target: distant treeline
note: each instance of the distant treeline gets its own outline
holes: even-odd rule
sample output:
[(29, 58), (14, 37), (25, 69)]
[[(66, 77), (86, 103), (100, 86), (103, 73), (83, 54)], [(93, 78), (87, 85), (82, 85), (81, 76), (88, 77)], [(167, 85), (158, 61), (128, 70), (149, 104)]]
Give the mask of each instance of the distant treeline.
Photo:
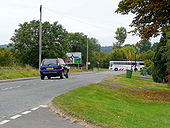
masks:
[(101, 49), (102, 53), (103, 52), (111, 53), (113, 51), (113, 47), (111, 46), (102, 46)]
[(0, 45), (0, 48), (7, 48), (9, 46), (7, 45)]

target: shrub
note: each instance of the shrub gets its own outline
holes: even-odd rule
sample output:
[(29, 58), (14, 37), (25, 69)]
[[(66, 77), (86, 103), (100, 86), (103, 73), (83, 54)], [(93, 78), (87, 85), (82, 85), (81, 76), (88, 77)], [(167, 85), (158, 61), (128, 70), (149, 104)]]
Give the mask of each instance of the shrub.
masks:
[(11, 49), (0, 49), (0, 66), (11, 66), (15, 64), (15, 58), (13, 53)]
[(147, 73), (150, 75), (152, 75), (153, 71), (153, 62), (150, 60), (146, 60), (145, 59), (144, 64), (147, 70)]

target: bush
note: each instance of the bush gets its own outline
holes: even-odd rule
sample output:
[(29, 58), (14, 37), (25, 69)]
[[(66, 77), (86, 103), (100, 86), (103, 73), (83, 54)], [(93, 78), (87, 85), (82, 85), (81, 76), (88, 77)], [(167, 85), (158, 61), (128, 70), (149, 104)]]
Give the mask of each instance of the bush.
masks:
[(144, 64), (147, 70), (148, 75), (152, 75), (153, 71), (153, 62), (150, 60), (146, 60), (145, 59)]
[(0, 49), (0, 66), (11, 66), (15, 64), (15, 58), (13, 53), (11, 49)]
[(152, 77), (153, 75), (153, 80), (156, 82), (165, 82), (166, 75), (167, 69), (167, 62), (168, 62), (167, 58), (168, 56), (166, 54), (168, 48), (166, 47), (167, 41), (166, 33), (163, 33), (163, 34), (162, 38), (161, 38), (156, 50), (153, 60), (154, 64), (153, 72)]

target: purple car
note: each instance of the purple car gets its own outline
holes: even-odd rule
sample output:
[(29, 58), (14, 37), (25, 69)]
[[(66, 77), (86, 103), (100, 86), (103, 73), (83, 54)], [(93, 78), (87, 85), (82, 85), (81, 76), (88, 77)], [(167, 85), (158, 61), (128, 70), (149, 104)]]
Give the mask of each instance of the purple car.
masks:
[(67, 78), (68, 78), (68, 74), (69, 70), (65, 63), (63, 59), (59, 58), (55, 58), (57, 59), (43, 59), (41, 64), (40, 73), (41, 80), (45, 80), (44, 79), (46, 75), (48, 79), (52, 79), (50, 78), (53, 77), (59, 76), (61, 80), (62, 78), (63, 80), (64, 76)]

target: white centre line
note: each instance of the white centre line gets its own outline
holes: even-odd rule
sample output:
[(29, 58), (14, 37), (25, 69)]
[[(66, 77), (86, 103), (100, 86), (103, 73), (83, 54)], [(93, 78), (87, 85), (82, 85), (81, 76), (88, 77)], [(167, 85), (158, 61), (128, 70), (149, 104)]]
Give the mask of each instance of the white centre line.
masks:
[(17, 87), (14, 87), (4, 88), (0, 90), (5, 90), (16, 89), (22, 86), (15, 86)]
[(26, 111), (21, 113), (24, 115), (25, 115), (29, 113), (31, 113), (31, 111)]
[(46, 108), (49, 106), (47, 105), (41, 105), (38, 107)]
[[(11, 117), (9, 118), (13, 120), (18, 118), (22, 116), (23, 115), (25, 115), (32, 112), (33, 111), (34, 111), (40, 108), (46, 108), (49, 106), (47, 105), (38, 105), (40, 106), (36, 107), (33, 108), (29, 111), (22, 112), (20, 116), (19, 114)], [(4, 120), (0, 122), (0, 125), (2, 125), (9, 122), (10, 121), (12, 120)], [(18, 88), (21, 86), (17, 86), (15, 87), (11, 88), (13, 87), (7, 88), (2, 89), (4, 90), (11, 89)]]
[(5, 121), (1, 121), (0, 124), (1, 125), (2, 125), (9, 122), (11, 120), (3, 120)]
[(10, 87), (10, 89), (15, 89), (20, 87), (21, 86), (18, 86), (14, 87)]
[(9, 119), (16, 119), (22, 116), (20, 115), (16, 115), (14, 116), (13, 116)]
[(35, 108), (30, 109), (33, 111), (39, 109), (39, 107), (35, 107)]
[(3, 88), (5, 89), (0, 89), (3, 90), (8, 90), (10, 88)]

